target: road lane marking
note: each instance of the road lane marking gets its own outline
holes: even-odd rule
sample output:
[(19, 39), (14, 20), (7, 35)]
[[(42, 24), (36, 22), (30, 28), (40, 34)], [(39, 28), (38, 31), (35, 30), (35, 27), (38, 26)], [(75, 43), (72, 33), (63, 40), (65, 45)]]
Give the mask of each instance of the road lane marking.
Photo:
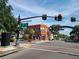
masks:
[(44, 49), (36, 48), (27, 48), (30, 49), (43, 51), (52, 52), (58, 53), (71, 55), (76, 56), (78, 56), (79, 58), (79, 54), (77, 53), (72, 53), (63, 51), (59, 51), (51, 50)]
[[(66, 49), (77, 50), (79, 51), (79, 49), (74, 48), (64, 47), (54, 46), (50, 46), (40, 45), (36, 45), (38, 46), (47, 47), (58, 48)], [(37, 44), (33, 44), (31, 45), (35, 45)]]

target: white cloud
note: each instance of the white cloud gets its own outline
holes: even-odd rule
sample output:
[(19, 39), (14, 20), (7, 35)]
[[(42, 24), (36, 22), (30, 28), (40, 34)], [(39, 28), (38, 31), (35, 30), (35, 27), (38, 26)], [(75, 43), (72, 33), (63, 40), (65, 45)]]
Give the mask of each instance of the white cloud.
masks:
[(47, 9), (34, 5), (28, 5), (26, 2), (26, 4), (15, 2), (17, 1), (9, 1), (11, 5), (12, 4), (14, 6), (15, 6), (27, 12), (28, 11), (35, 14), (41, 15), (42, 14), (55, 15), (59, 13), (60, 12), (58, 12), (54, 10)]
[[(66, 6), (65, 5), (63, 9), (65, 10), (63, 12), (59, 12), (53, 9), (52, 10), (48, 9), (43, 8), (45, 7), (41, 7), (38, 5), (34, 5), (33, 3), (33, 6), (31, 0), (30, 2), (26, 0), (24, 3), (24, 0), (23, 1), (21, 0), (17, 1), (19, 0), (9, 0), (9, 3), (14, 6), (19, 8), (27, 12), (27, 11), (32, 13), (40, 15), (43, 14), (53, 15), (57, 15), (57, 14), (61, 13), (65, 16), (67, 16), (72, 15), (70, 14), (77, 12), (75, 11), (79, 10), (79, 6), (78, 8), (79, 4), (78, 0), (72, 0), (73, 2), (69, 4), (71, 5)], [(51, 7), (53, 5), (52, 3)], [(26, 3), (26, 1), (27, 1), (27, 2)], [(55, 7), (55, 6), (54, 5), (54, 7)], [(57, 7), (56, 6), (56, 8), (57, 8)], [(58, 6), (58, 8), (59, 8), (59, 7)]]
[(64, 8), (66, 9), (62, 12), (67, 16), (68, 16), (72, 14), (76, 14), (74, 13), (79, 10), (79, 1), (77, 0), (73, 0), (75, 1), (71, 0), (74, 1), (70, 4), (68, 5), (70, 6), (65, 6)]
[[(56, 24), (69, 25), (70, 26), (78, 25), (79, 23), (78, 22), (75, 22), (75, 23), (71, 23), (69, 19), (71, 18), (69, 16), (71, 15), (73, 16), (72, 14), (76, 14), (75, 12), (79, 10), (79, 0), (71, 0), (73, 2), (66, 6), (65, 5), (63, 9), (64, 11), (62, 12), (57, 11), (54, 9), (51, 10), (51, 9), (45, 9), (45, 7), (41, 7), (39, 5), (35, 5), (34, 3), (31, 2), (31, 1), (28, 1), (27, 0), (24, 3), (24, 0), (9, 0), (9, 4), (11, 4), (13, 6), (14, 9), (16, 7), (24, 11), (27, 13), (27, 12), (30, 12), (37, 15), (47, 14), (52, 16), (52, 15), (56, 15), (60, 13), (62, 13), (64, 17), (65, 16), (65, 17), (69, 17), (69, 19), (67, 18), (67, 19), (65, 19), (65, 22), (61, 23), (60, 22), (55, 22)], [(32, 22), (30, 22), (30, 24), (38, 24), (39, 23), (40, 24), (44, 23), (45, 24), (51, 25), (51, 23), (46, 23), (45, 22), (39, 19), (35, 19)], [(67, 29), (67, 30), (64, 31), (63, 33), (68, 32), (67, 34), (69, 33), (68, 31), (70, 30)], [(59, 8), (59, 7), (53, 6), (53, 4), (51, 5), (51, 8), (52, 8), (52, 5), (53, 7)], [(54, 22), (52, 22), (52, 24), (54, 24)], [(19, 11), (17, 11), (19, 13)], [(35, 21), (35, 20), (37, 20)], [(44, 0), (45, 1), (45, 0)], [(26, 2), (27, 1), (27, 2)], [(35, 2), (35, 1), (34, 1)], [(78, 14), (78, 13), (77, 13)]]

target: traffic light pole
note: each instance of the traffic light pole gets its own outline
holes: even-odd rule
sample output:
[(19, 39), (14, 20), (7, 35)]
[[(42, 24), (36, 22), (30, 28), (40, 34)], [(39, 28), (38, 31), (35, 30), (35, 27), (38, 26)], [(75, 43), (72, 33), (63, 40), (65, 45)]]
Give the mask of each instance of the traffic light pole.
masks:
[(17, 33), (16, 40), (16, 46), (19, 45), (19, 38), (20, 28), (19, 28), (21, 20), (20, 19), (20, 14), (18, 17), (18, 21), (16, 33)]
[[(29, 19), (42, 17), (43, 20), (46, 20), (48, 18), (46, 17), (50, 18), (54, 18), (54, 16), (48, 16), (46, 14), (45, 14), (41, 16), (36, 16), (25, 18), (23, 18), (21, 19), (19, 14), (18, 18), (18, 22), (17, 29), (16, 34), (17, 32), (16, 41), (16, 46), (19, 45), (19, 41), (18, 43), (19, 39), (20, 30), (20, 26), (21, 20), (26, 20)], [(60, 19), (58, 20), (62, 19), (62, 15), (60, 14), (59, 14), (57, 19)], [(55, 20), (56, 20), (56, 19), (55, 18)]]

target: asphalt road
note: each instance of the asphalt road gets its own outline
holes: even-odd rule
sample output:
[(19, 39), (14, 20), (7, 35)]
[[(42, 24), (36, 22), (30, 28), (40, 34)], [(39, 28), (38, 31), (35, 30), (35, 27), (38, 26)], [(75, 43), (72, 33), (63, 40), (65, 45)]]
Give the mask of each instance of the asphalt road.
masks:
[(26, 49), (19, 52), (15, 53), (2, 57), (0, 57), (0, 59), (79, 59), (79, 57), (78, 56), (74, 56), (65, 54), (58, 53), (53, 51), (42, 50), (38, 49), (34, 49), (30, 48), (31, 49)]
[(49, 42), (43, 43), (38, 43), (38, 45), (42, 45), (49, 46), (56, 46), (60, 47), (73, 48), (78, 48), (79, 50), (79, 43), (74, 43), (61, 41), (57, 40), (54, 40)]

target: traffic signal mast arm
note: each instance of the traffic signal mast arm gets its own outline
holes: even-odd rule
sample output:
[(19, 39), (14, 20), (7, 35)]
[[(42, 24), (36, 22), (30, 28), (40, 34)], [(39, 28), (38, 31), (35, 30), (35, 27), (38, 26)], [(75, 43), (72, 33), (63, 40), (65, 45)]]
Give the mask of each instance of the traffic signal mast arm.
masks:
[(23, 20), (35, 18), (41, 17), (43, 16), (32, 16), (34, 17), (30, 17), (19, 19), (22, 20)]
[(62, 19), (62, 15), (60, 13), (57, 17), (57, 19), (55, 19), (55, 16), (47, 16), (47, 14), (43, 14), (42, 16), (36, 16), (24, 18), (21, 19), (19, 14), (18, 18), (17, 31), (17, 36), (16, 45), (20, 44), (18, 43), (19, 37), (19, 30), (20, 32), (19, 28), (21, 21), (21, 20), (25, 20), (29, 19), (42, 17), (42, 20), (46, 20), (48, 18), (46, 17), (53, 18), (58, 21), (61, 21)]
[(36, 16), (24, 18), (20, 19), (22, 18), (18, 18), (21, 20), (25, 20), (35, 18), (37, 18), (45, 16), (49, 18), (54, 18), (56, 16), (49, 16), (43, 15), (41, 16)]

